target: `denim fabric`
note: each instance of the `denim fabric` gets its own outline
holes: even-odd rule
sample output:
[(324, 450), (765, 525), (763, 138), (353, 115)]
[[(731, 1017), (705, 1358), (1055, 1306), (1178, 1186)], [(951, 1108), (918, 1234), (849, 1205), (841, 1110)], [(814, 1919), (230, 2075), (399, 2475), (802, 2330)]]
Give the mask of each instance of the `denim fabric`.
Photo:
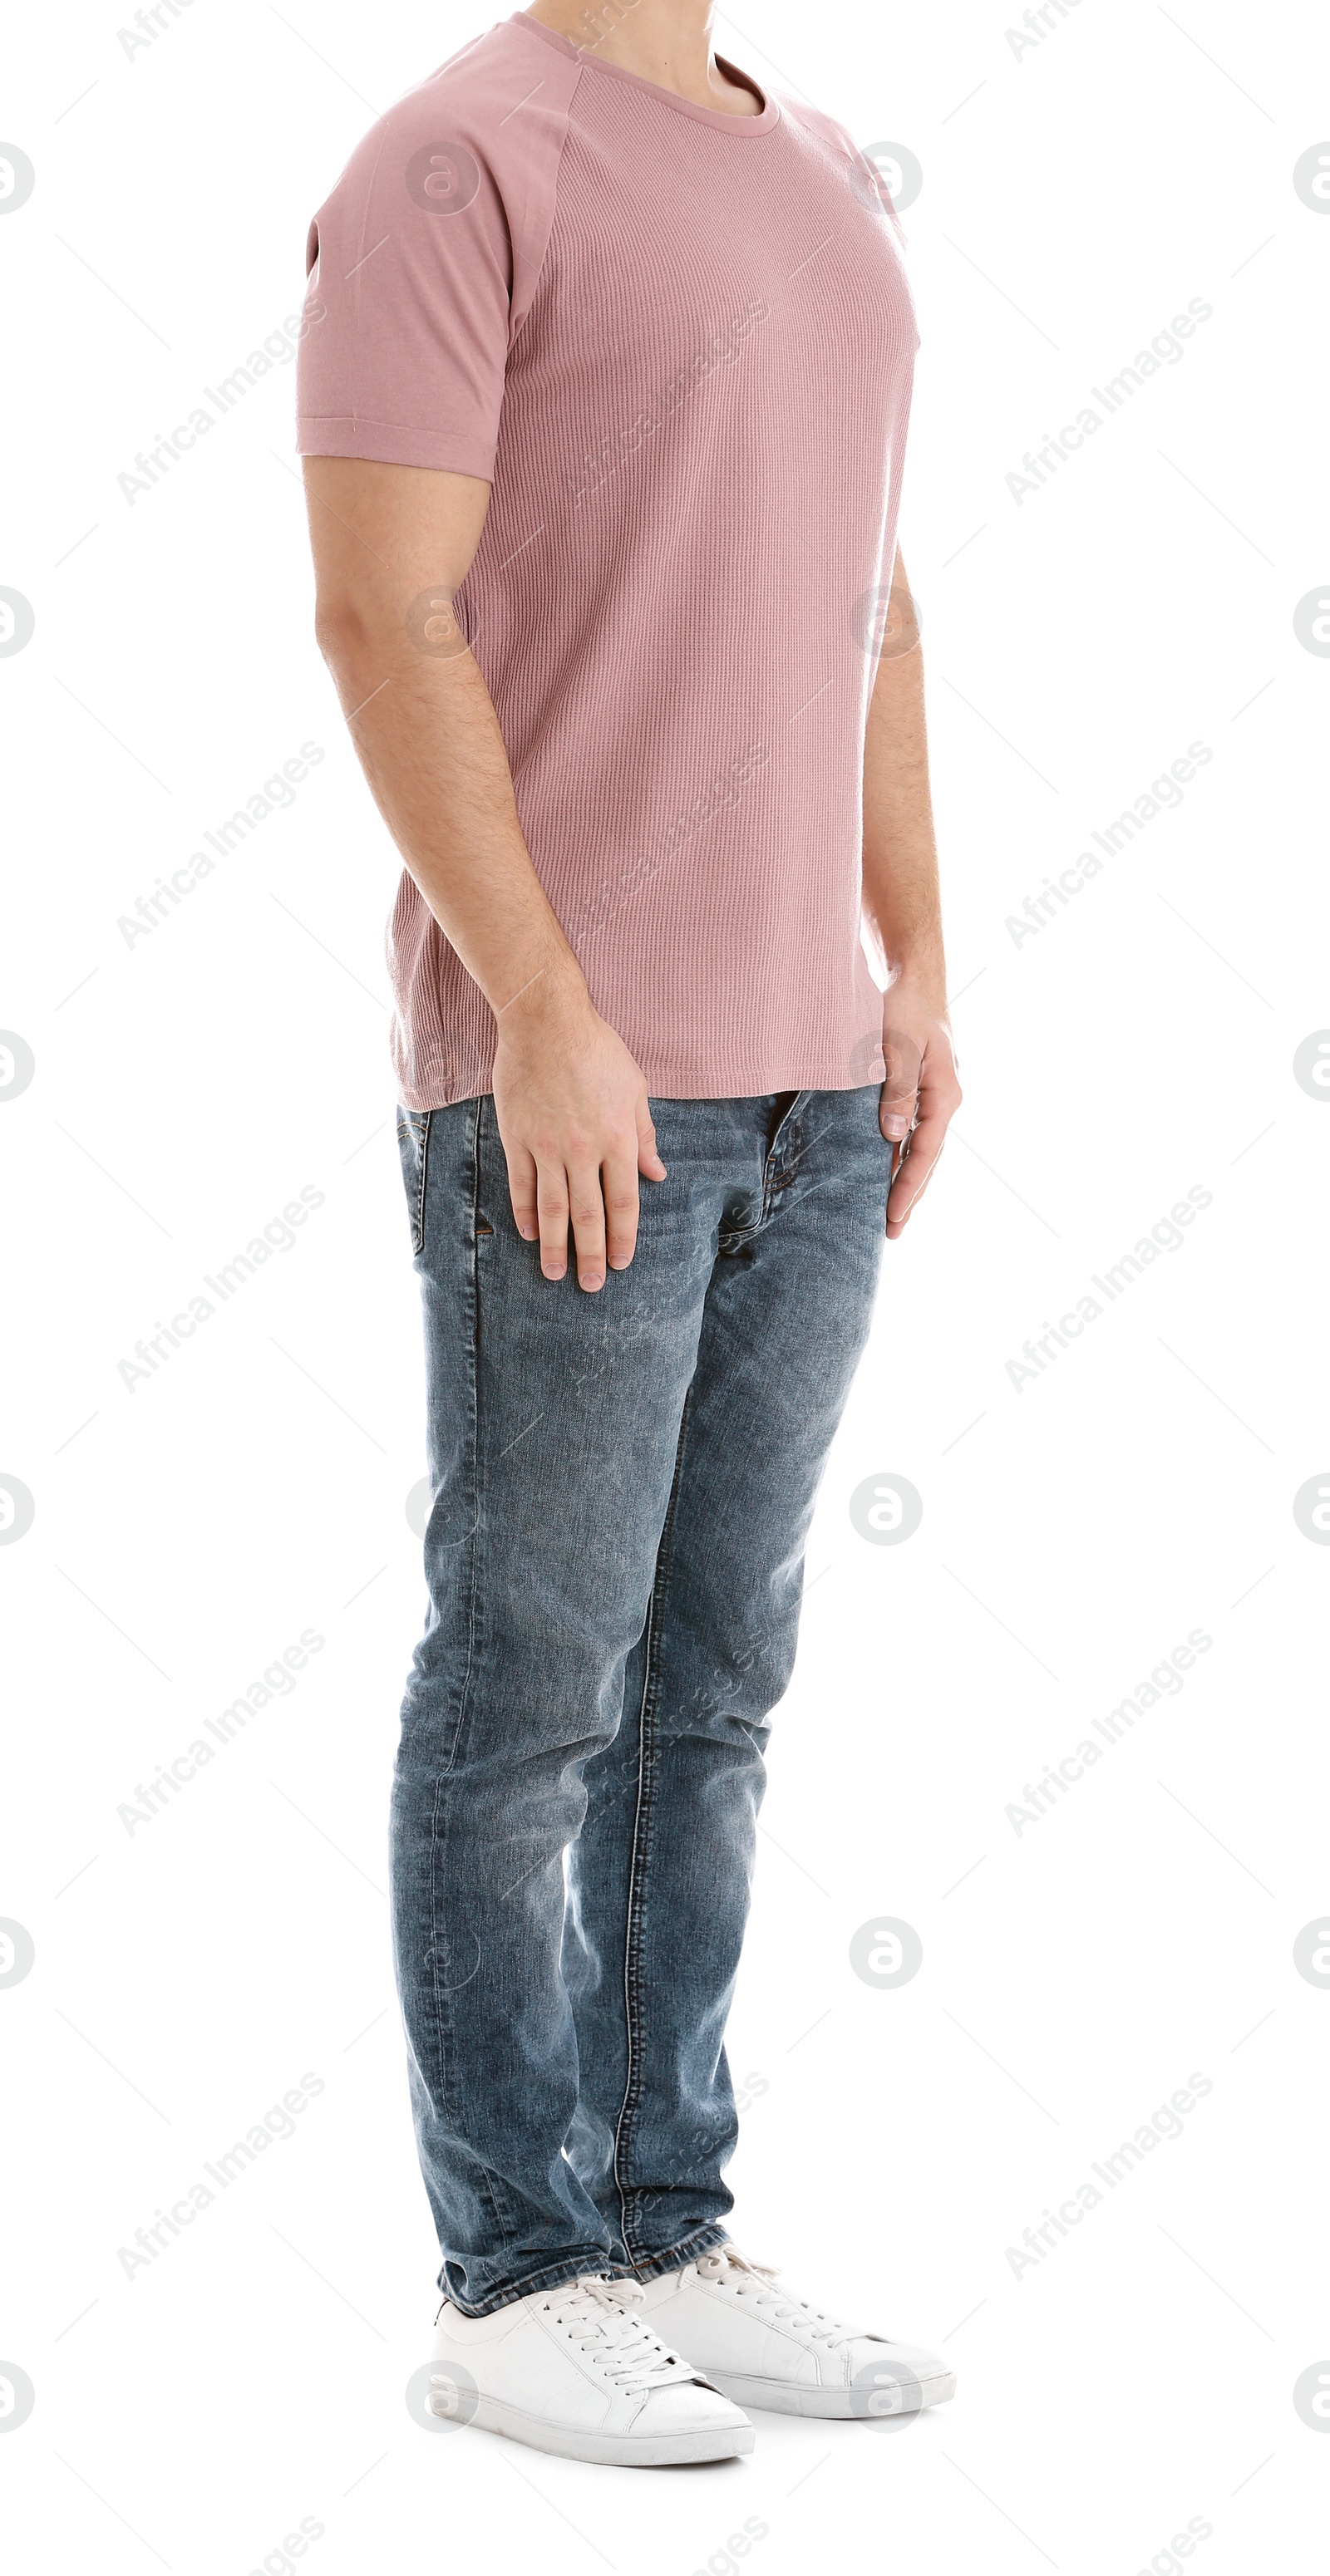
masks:
[(667, 1180), (644, 1184), (636, 1258), (595, 1296), (540, 1275), (538, 1248), (517, 1236), (492, 1097), (399, 1117), (399, 1140), (424, 1306), (428, 1399), (427, 1621), (405, 1694), (393, 1797), (393, 1930), (419, 2152), (443, 2254), (440, 2287), (471, 2315), (591, 2269), (652, 2278), (723, 2240), (732, 2199), (721, 2178), (738, 2130), (723, 2040), (746, 1920), (769, 1720), (793, 1668), (807, 1530), (827, 1450), (870, 1326), (891, 1168), (874, 1086), (753, 1098), (651, 1102)]

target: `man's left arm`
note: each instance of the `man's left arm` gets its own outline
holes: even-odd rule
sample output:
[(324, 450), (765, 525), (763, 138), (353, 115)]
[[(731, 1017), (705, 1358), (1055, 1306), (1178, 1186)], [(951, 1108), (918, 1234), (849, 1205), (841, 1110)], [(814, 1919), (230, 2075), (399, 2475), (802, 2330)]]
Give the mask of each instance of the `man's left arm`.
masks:
[(884, 637), (867, 723), (864, 772), (863, 913), (888, 977), (883, 1014), (883, 1045), (887, 1074), (879, 1104), (882, 1134), (895, 1148), (887, 1236), (899, 1236), (930, 1178), (961, 1096), (947, 1011), (938, 868), (929, 779), (922, 657), (918, 627), (901, 555), (897, 553)]

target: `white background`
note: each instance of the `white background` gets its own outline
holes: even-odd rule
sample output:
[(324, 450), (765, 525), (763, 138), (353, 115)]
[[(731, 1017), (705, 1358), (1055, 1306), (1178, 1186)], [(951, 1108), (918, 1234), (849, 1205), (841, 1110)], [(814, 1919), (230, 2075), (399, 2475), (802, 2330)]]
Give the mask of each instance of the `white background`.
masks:
[[(732, 2174), (736, 2238), (810, 2294), (953, 2358), (956, 2403), (901, 2433), (765, 2418), (748, 2463), (646, 2479), (413, 2424), (402, 2389), (428, 2352), (436, 2255), (414, 2155), (385, 1924), (385, 1811), (398, 1701), (423, 1595), (404, 1499), (422, 1473), (420, 1333), (394, 1139), (381, 930), (397, 873), (317, 655), (287, 366), (130, 506), (116, 478), (300, 304), (307, 221), (371, 117), (488, 23), (467, 8), (201, 0), (128, 60), (110, 11), (73, 0), (11, 23), (4, 131), (37, 169), (30, 202), (0, 219), (9, 358), (2, 582), (33, 603), (34, 639), (2, 663), (9, 891), (0, 1020), (34, 1051), (35, 1078), (1, 1098), (8, 1376), (0, 1470), (36, 1498), (32, 1529), (0, 1552), (8, 1657), (0, 1909), (35, 1941), (32, 1973), (0, 1992), (6, 2079), (2, 2359), (32, 2381), (35, 2409), (0, 2445), (21, 2569), (279, 2573), (303, 2517), (319, 2576), (385, 2565), (729, 2575), (746, 2517), (763, 2576), (817, 2566), (1135, 2576), (1198, 2517), (1205, 2574), (1313, 2562), (1330, 2446), (1291, 2401), (1298, 2375), (1330, 2354), (1324, 2214), (1327, 1995), (1294, 1969), (1293, 1940), (1328, 1901), (1322, 1638), (1330, 1555), (1294, 1525), (1293, 1494), (1330, 1467), (1324, 1371), (1328, 1101), (1294, 1081), (1294, 1048), (1330, 1020), (1312, 769), (1330, 666), (1294, 635), (1295, 606), (1330, 576), (1324, 509), (1326, 219), (1294, 193), (1293, 164), (1330, 131), (1327, 61), (1310, 9), (1085, 0), (1017, 57), (998, 5), (808, 11), (751, 0), (721, 50), (923, 165), (906, 226), (923, 339), (901, 537), (923, 619), (964, 1106), (931, 1196), (888, 1261), (876, 1330), (821, 1496), (798, 1674), (777, 1722), (755, 1912), (730, 2042), (736, 2079), (757, 2078)], [(286, 1250), (131, 1394), (116, 1364), (306, 1184), (326, 1201)], [(132, 949), (116, 921), (308, 740), (327, 753), (294, 800)], [(116, 1810), (308, 1626), (327, 1640), (296, 1685), (133, 1836)], [(1197, 1626), (1213, 1648), (1050, 1813), (1018, 1835), (1004, 1811)], [(1018, 505), (1004, 478), (1197, 296), (1214, 314), (1094, 439)], [(258, 2164), (132, 2279), (117, 2252), (309, 2071), (325, 2088)], [(1184, 795), (1030, 939), (1004, 925), (1195, 739), (1214, 754)], [(1213, 1196), (1186, 1236), (1019, 1393), (1005, 1365), (1194, 1187)], [(1006, 2253), (1196, 2071), (1213, 2089), (1065, 2243), (1017, 2276)], [(878, 1908), (917, 1927), (924, 1965), (897, 1991), (855, 1976), (848, 1944)], [(847, 1498), (876, 1473), (910, 1478), (925, 1510), (908, 1544), (865, 1545)]]

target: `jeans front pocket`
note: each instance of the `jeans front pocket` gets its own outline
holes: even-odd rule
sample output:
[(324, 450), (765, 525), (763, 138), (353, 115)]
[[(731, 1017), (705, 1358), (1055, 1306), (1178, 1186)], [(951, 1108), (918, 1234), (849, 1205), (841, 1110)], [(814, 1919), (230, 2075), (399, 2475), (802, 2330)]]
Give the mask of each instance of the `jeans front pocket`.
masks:
[(425, 1217), (431, 1111), (411, 1111), (399, 1105), (397, 1112), (397, 1128), (399, 1151), (411, 1225), (413, 1255), (418, 1258), (424, 1249)]

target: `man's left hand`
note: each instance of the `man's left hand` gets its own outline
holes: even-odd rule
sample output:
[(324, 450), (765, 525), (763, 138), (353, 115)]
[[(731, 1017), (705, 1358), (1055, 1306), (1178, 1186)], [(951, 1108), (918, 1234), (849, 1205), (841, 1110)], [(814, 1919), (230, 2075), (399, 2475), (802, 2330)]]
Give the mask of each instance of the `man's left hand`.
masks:
[(880, 1096), (879, 1121), (883, 1137), (893, 1145), (892, 1181), (886, 1225), (887, 1239), (899, 1237), (928, 1183), (941, 1154), (948, 1126), (962, 1098), (944, 999), (934, 998), (902, 979), (893, 984), (884, 998), (883, 1040), (886, 1077)]

